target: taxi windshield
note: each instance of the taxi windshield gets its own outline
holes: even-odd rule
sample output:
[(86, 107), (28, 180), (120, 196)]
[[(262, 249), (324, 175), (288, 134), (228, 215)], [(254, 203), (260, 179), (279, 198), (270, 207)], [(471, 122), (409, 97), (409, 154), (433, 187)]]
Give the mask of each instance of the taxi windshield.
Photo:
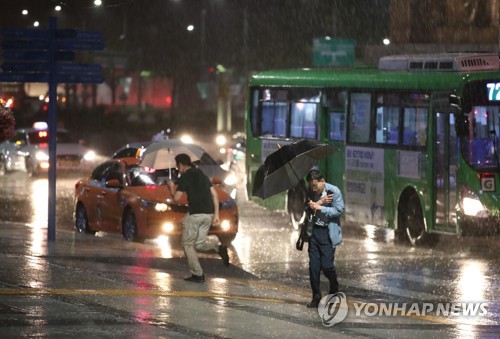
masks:
[(157, 184), (152, 173), (147, 171), (142, 167), (138, 165), (135, 165), (127, 168), (127, 177), (129, 180), (130, 186), (156, 186)]
[[(41, 144), (48, 143), (48, 139), (49, 135), (48, 130), (44, 129), (40, 129), (42, 130), (36, 130), (28, 133), (28, 136), (30, 144)], [(72, 134), (66, 131), (57, 131), (57, 143), (77, 143), (78, 141), (74, 138)]]
[(474, 106), (472, 110), (469, 114), (469, 119), (468, 129), (464, 139), (463, 148), (465, 157), (472, 167), (485, 169), (498, 168), (500, 159), (498, 153), (500, 146), (499, 142), (500, 130), (500, 106)]
[(29, 143), (32, 144), (39, 144), (48, 143), (48, 131), (46, 130), (38, 130), (36, 131), (30, 132), (28, 133)]

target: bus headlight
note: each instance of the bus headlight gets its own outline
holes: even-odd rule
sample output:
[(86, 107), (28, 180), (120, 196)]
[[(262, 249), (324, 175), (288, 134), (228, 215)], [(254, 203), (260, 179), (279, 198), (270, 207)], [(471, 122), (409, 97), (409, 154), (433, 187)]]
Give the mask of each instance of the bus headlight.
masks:
[(477, 198), (466, 197), (464, 198), (463, 199), (463, 210), (464, 214), (468, 216), (479, 217), (487, 217), (487, 212), (483, 205), (482, 204)]
[(466, 186), (462, 186), (461, 190), (462, 202), (462, 210), (465, 216), (470, 216), (480, 218), (488, 218), (488, 213), (481, 202), (478, 196), (471, 190)]
[(231, 227), (231, 224), (229, 220), (222, 220), (221, 225), (221, 230), (225, 232), (229, 231)]

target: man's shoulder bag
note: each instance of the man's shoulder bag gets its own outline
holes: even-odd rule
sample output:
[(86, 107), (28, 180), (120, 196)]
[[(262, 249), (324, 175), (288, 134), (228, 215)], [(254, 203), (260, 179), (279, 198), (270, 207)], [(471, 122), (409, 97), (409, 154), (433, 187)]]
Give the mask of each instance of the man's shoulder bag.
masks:
[(304, 220), (299, 226), (299, 230), (300, 232), (299, 237), (296, 243), (296, 249), (302, 251), (304, 243), (309, 241), (310, 238), (312, 234), (313, 227), (315, 223), (315, 217), (311, 214), (306, 214), (306, 216)]

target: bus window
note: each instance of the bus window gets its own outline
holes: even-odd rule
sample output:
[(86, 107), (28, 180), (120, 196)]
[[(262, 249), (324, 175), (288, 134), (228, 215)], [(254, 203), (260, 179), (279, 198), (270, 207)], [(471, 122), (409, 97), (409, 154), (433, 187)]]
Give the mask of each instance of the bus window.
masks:
[(349, 128), (349, 142), (357, 142), (368, 143), (370, 140), (370, 122), (371, 100), (371, 93), (351, 93), (350, 115)]
[(328, 136), (329, 140), (340, 141), (345, 141), (345, 112), (347, 104), (347, 90), (331, 89), (326, 89), (324, 94), (322, 98), (323, 100), (323, 106), (327, 109), (328, 113)]
[(252, 133), (256, 136), (261, 134), (260, 130), (259, 117), (259, 90), (255, 88), (252, 92), (251, 103), (251, 117), (250, 117)]
[(281, 137), (286, 137), (287, 118), (288, 104), (280, 102), (262, 102), (262, 116), (261, 135), (269, 135)]
[(341, 141), (345, 141), (345, 111), (339, 112), (331, 111), (333, 112), (329, 112), (329, 140)]
[(408, 146), (425, 146), (426, 142), (427, 134), (427, 120), (428, 110), (425, 108), (412, 108), (406, 107), (403, 112), (404, 120), (403, 141), (403, 145)]
[(500, 145), (498, 136), (500, 133), (500, 107), (490, 106), (474, 106), (469, 116), (469, 130), (467, 135), (465, 136), (463, 145), (466, 158), (470, 164), (477, 168), (497, 167), (499, 162), (498, 151)]
[(291, 137), (317, 139), (317, 125), (316, 121), (317, 113), (317, 104), (312, 103), (298, 102), (294, 102), (291, 107), (291, 122), (290, 133)]
[(399, 136), (399, 127), (400, 99), (398, 95), (388, 93), (390, 94), (380, 94), (377, 99), (376, 129), (375, 140), (377, 143), (390, 144), (398, 144)]

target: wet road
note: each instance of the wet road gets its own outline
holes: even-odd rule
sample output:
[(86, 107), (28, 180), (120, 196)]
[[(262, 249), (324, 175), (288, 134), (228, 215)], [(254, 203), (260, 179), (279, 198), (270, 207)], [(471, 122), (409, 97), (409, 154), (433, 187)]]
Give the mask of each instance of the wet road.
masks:
[[(0, 333), (36, 335), (36, 320), (54, 331), (41, 333), (69, 333), (68, 324), (78, 327), (92, 322), (106, 336), (119, 327), (124, 332), (114, 334), (133, 337), (182, 336), (260, 337), (293, 337), (306, 330), (308, 334), (328, 335), (330, 331), (348, 337), (494, 337), (500, 335), (499, 239), (495, 238), (472, 238), (458, 239), (453, 236), (435, 237), (432, 246), (416, 248), (395, 242), (393, 231), (373, 227), (345, 225), (345, 244), (337, 251), (336, 262), (341, 290), (346, 296), (349, 312), (346, 319), (331, 327), (323, 326), (317, 312), (304, 308), (309, 296), (307, 251), (295, 251), (296, 232), (292, 231), (284, 214), (267, 211), (244, 199), (240, 201), (240, 232), (230, 247), (231, 268), (225, 269), (215, 255), (203, 255), (202, 264), (206, 267), (207, 283), (201, 286), (183, 283), (182, 279), (187, 273), (178, 239), (161, 239), (140, 244), (126, 242), (118, 235), (99, 233), (94, 237), (74, 233), (72, 223), (72, 196), (75, 177), (59, 176), (57, 184), (57, 240), (51, 247), (46, 245), (47, 185), (45, 179), (28, 179), (20, 172), (0, 178), (0, 226), (7, 227), (5, 222), (12, 222), (14, 243), (2, 244), (3, 264), (0, 273)], [(49, 318), (50, 309), (62, 303), (67, 307), (58, 312), (67, 314), (62, 320)], [(479, 313), (474, 318), (449, 308), (471, 307)], [(37, 313), (33, 301), (50, 300), (44, 304), (47, 317)], [(179, 313), (175, 317), (160, 310), (173, 308)], [(195, 325), (187, 310), (197, 310)], [(199, 314), (202, 308), (211, 309), (212, 315)], [(35, 313), (30, 321), (25, 319), (30, 309)], [(435, 313), (438, 307), (447, 308), (447, 312)], [(423, 307), (434, 308), (423, 316)], [(321, 285), (326, 293), (326, 279)]]

